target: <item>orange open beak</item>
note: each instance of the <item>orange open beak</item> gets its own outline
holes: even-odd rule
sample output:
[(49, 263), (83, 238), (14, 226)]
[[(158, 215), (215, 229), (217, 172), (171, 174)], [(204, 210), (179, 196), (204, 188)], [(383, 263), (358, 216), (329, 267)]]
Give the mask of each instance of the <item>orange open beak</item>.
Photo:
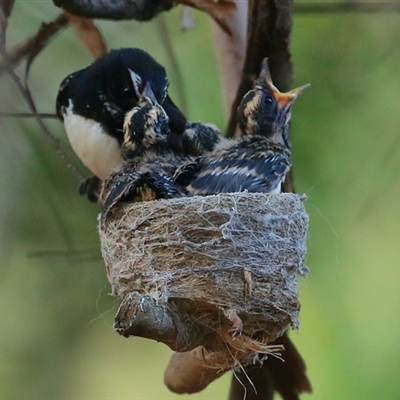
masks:
[(277, 101), (280, 106), (283, 107), (287, 105), (292, 103), (306, 88), (310, 86), (310, 83), (297, 88), (291, 90), (285, 93), (281, 93), (277, 87), (273, 84), (271, 76), (268, 65), (268, 58), (264, 58), (262, 62), (262, 66), (261, 71), (259, 77), (260, 80), (264, 81), (265, 85), (271, 90), (274, 97)]
[(272, 90), (274, 96), (280, 106), (283, 107), (287, 105), (287, 104), (291, 104), (306, 88), (310, 86), (310, 84), (306, 84), (304, 85), (299, 87), (291, 90), (289, 92), (283, 93), (279, 92), (279, 90), (274, 87)]

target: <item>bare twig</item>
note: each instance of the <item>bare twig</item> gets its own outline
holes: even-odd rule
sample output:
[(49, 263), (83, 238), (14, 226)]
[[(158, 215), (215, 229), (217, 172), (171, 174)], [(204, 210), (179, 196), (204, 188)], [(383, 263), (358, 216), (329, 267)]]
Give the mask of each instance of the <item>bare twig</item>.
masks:
[(23, 96), (33, 114), (38, 124), (44, 133), (47, 139), (58, 155), (66, 164), (69, 169), (73, 172), (76, 177), (80, 180), (84, 179), (84, 175), (79, 170), (73, 163), (67, 155), (61, 148), (58, 141), (45, 125), (38, 112), (34, 101), (26, 82), (24, 84), (16, 73), (6, 51), (6, 28), (5, 23), (6, 19), (2, 10), (0, 8), (0, 54), (2, 57), (6, 68), (9, 75)]
[(105, 40), (101, 32), (92, 19), (87, 18), (73, 15), (65, 11), (63, 12), (70, 23), (75, 29), (78, 36), (95, 59), (103, 55), (107, 52), (107, 48)]
[(42, 23), (37, 33), (30, 44), (27, 60), (25, 72), (25, 76), (24, 80), (27, 81), (31, 66), (33, 61), (38, 55), (45, 47), (48, 43), (51, 38), (63, 27), (67, 24), (66, 20), (62, 15), (52, 22), (48, 23)]
[(330, 2), (309, 2), (295, 3), (294, 10), (297, 13), (320, 13), (343, 12), (377, 12), (400, 11), (400, 3), (397, 1), (378, 1), (374, 2), (358, 1), (353, 1), (339, 2), (334, 1)]
[[(18, 44), (14, 47), (7, 53), (9, 61), (12, 66), (18, 65), (21, 60), (26, 57), (30, 54), (33, 48), (35, 48), (40, 51), (47, 45), (54, 35), (60, 31), (63, 28), (67, 26), (68, 22), (67, 18), (62, 14), (52, 21), (48, 23), (43, 23), (36, 34), (29, 38)], [(3, 57), (0, 61), (0, 74), (7, 70)]]
[(27, 112), (0, 112), (0, 118), (36, 118), (37, 114), (40, 118), (47, 119), (58, 119), (58, 116), (54, 113), (39, 113), (35, 114)]
[(155, 21), (158, 32), (158, 36), (162, 42), (164, 48), (170, 63), (172, 67), (174, 77), (175, 77), (177, 85), (175, 85), (178, 94), (180, 106), (185, 115), (188, 110), (188, 104), (185, 87), (183, 76), (177, 58), (176, 54), (166, 22), (164, 16), (161, 14)]

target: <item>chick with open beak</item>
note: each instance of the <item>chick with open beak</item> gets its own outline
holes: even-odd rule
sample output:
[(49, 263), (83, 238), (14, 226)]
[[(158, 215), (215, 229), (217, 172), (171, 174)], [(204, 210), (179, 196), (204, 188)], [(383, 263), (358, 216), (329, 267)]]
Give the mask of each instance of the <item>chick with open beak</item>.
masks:
[(238, 120), (239, 126), (243, 135), (250, 135), (254, 134), (272, 137), (273, 136), (282, 136), (282, 138), (276, 138), (279, 142), (283, 141), (289, 147), (288, 135), (289, 129), (289, 123), (291, 116), (291, 108), (294, 102), (309, 84), (304, 85), (285, 93), (280, 92), (278, 88), (273, 84), (268, 65), (268, 60), (266, 57), (262, 63), (261, 71), (259, 77), (254, 81), (253, 89), (246, 93), (238, 109)]
[(191, 194), (202, 195), (208, 195), (221, 193), (246, 191), (253, 192), (278, 193), (281, 191), (281, 185), (291, 167), (291, 156), (289, 140), (289, 123), (291, 115), (291, 107), (294, 101), (308, 85), (303, 86), (286, 93), (282, 93), (273, 85), (268, 66), (267, 59), (264, 59), (259, 77), (255, 80), (253, 88), (243, 98), (238, 110), (238, 117), (239, 125), (243, 135), (237, 140), (228, 142), (225, 148), (219, 148), (203, 158), (204, 166), (187, 188)]

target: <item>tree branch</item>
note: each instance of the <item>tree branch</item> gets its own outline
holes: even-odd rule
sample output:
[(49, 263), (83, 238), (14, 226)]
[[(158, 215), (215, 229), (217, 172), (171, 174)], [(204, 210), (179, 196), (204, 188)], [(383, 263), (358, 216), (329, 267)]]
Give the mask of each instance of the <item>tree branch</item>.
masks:
[[(36, 34), (13, 47), (7, 54), (7, 57), (11, 66), (14, 67), (18, 65), (21, 61), (31, 53), (32, 49), (36, 47), (37, 51), (41, 51), (46, 46), (56, 33), (68, 25), (68, 19), (62, 14), (49, 23), (43, 23)], [(7, 70), (3, 55), (0, 61), (0, 75)]]
[(0, 118), (36, 118), (38, 115), (40, 118), (53, 119), (58, 119), (58, 116), (54, 113), (39, 113), (35, 114), (26, 112), (0, 112)]
[(75, 176), (80, 180), (84, 179), (84, 176), (74, 164), (60, 146), (58, 141), (43, 122), (38, 112), (30, 90), (25, 80), (24, 84), (15, 72), (6, 50), (6, 22), (7, 20), (1, 8), (0, 10), (0, 55), (2, 56), (3, 62), (8, 73), (11, 78), (24, 98), (30, 109), (35, 116), (36, 121), (44, 133), (48, 141), (58, 155), (65, 163)]
[(184, 113), (185, 115), (188, 110), (188, 100), (186, 95), (185, 84), (180, 66), (178, 62), (176, 53), (170, 33), (165, 19), (162, 13), (155, 21), (155, 25), (158, 32), (158, 36), (161, 42), (171, 66), (172, 71), (177, 84), (176, 88), (179, 100), (179, 105)]

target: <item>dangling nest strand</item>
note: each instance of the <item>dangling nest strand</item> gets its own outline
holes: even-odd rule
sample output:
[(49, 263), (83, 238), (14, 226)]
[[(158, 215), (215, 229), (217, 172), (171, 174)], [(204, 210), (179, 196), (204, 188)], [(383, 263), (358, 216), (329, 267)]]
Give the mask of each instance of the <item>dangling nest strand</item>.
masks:
[(135, 203), (121, 206), (107, 219), (99, 223), (102, 252), (113, 294), (123, 299), (115, 320), (115, 329), (124, 336), (141, 336), (163, 342), (176, 351), (188, 351), (200, 346), (212, 352), (235, 354), (242, 352), (249, 354), (269, 352), (268, 344), (290, 327), (298, 328), (299, 306), (296, 277), (308, 273), (304, 261), (308, 219), (301, 196), (290, 194), (234, 193), (203, 197), (191, 197)]

